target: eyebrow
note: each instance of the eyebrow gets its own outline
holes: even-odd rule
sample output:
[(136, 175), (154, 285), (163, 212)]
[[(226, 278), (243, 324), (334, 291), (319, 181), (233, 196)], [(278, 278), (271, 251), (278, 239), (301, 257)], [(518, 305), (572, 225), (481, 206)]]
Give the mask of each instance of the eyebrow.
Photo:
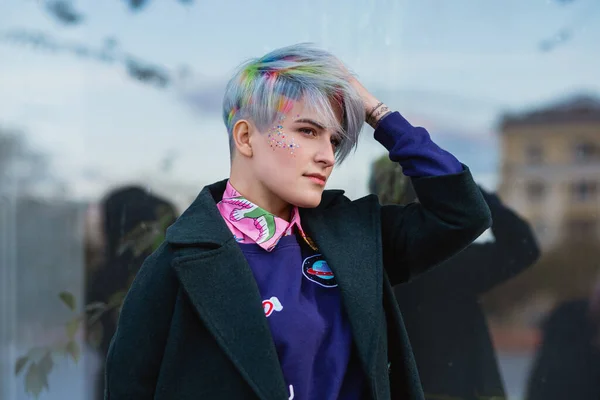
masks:
[(307, 123), (312, 125), (322, 130), (326, 130), (325, 126), (311, 119), (305, 118), (295, 119), (294, 123)]

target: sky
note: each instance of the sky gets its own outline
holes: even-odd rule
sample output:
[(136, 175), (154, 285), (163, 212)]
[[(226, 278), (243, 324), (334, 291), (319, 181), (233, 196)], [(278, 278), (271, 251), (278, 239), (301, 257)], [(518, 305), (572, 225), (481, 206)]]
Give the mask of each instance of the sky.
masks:
[[(260, 56), (272, 49), (307, 40), (334, 53), (347, 64), (376, 96), (415, 124), (426, 127), (435, 141), (470, 167), (477, 181), (492, 189), (498, 181), (499, 155), (497, 125), (502, 113), (532, 109), (576, 94), (600, 94), (600, 59), (597, 55), (597, 41), (600, 37), (600, 2), (593, 0), (502, 0), (457, 0), (450, 2), (439, 0), (371, 0), (367, 1), (317, 0), (276, 2), (223, 0), (182, 5), (174, 0), (151, 1), (141, 13), (130, 13), (122, 0), (73, 2), (86, 17), (82, 25), (70, 28), (58, 24), (43, 11), (42, 1), (5, 0), (0, 3), (0, 36), (17, 28), (45, 32), (57, 40), (72, 41), (99, 48), (106, 38), (116, 38), (120, 49), (174, 71), (185, 65), (191, 72), (190, 78), (168, 89), (160, 89), (131, 80), (120, 65), (99, 63), (64, 53), (57, 54), (0, 40), (0, 126), (23, 129), (33, 147), (50, 155), (52, 172), (66, 182), (68, 197), (90, 200), (100, 197), (110, 186), (138, 181), (155, 191), (170, 195), (182, 208), (205, 185), (229, 176), (227, 135), (219, 113), (223, 86), (237, 65), (248, 58)], [(335, 169), (327, 187), (345, 189), (351, 199), (366, 195), (370, 163), (386, 152), (366, 127), (356, 153)], [(550, 52), (541, 52), (539, 44), (569, 26), (575, 27), (571, 38)], [(158, 167), (164, 159), (171, 159), (171, 169), (165, 172)]]

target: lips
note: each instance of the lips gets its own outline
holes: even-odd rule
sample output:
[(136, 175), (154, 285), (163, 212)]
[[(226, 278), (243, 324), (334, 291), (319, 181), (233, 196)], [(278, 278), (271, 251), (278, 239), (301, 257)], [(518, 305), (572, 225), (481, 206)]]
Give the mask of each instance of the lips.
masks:
[(327, 179), (324, 175), (318, 174), (306, 174), (305, 176), (309, 178), (314, 182), (323, 185), (325, 185)]

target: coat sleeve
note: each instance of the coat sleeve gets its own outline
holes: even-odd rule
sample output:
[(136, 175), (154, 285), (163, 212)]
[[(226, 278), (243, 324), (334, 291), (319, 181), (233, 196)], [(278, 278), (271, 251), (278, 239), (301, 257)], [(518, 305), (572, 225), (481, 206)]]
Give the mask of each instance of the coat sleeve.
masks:
[(513, 211), (502, 204), (496, 195), (482, 192), (490, 209), (493, 223), (491, 228), (495, 241), (481, 244), (477, 243), (470, 246), (453, 258), (447, 269), (445, 265), (431, 273), (445, 275), (445, 282), (454, 282), (464, 288), (466, 292), (478, 295), (484, 294), (496, 286), (510, 279), (535, 263), (541, 254), (535, 236), (529, 224)]
[(381, 206), (382, 252), (384, 267), (393, 285), (404, 282), (453, 256), (470, 244), (491, 225), (490, 211), (468, 168), (463, 165), (463, 172), (452, 174), (413, 178), (412, 182), (419, 201), (405, 206), (395, 205)]
[(112, 341), (107, 358), (106, 371), (105, 400), (153, 399), (169, 330), (178, 288), (177, 280), (170, 266), (170, 254), (166, 244), (163, 244), (150, 256), (145, 261), (130, 288), (122, 306), (117, 329)]

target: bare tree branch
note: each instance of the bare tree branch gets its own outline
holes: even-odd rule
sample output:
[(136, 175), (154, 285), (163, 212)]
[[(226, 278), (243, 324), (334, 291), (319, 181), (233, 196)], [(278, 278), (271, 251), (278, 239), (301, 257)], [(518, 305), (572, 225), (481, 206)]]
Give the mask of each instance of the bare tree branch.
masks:
[[(44, 32), (16, 29), (0, 34), (0, 41), (16, 45), (29, 46), (37, 50), (53, 53), (69, 53), (81, 58), (88, 59), (107, 64), (120, 64), (131, 78), (143, 83), (152, 85), (158, 88), (165, 88), (170, 86), (178, 79), (187, 77), (191, 74), (188, 67), (181, 67), (179, 71), (173, 71), (167, 68), (145, 60), (120, 50), (116, 38), (107, 38), (102, 46), (94, 47), (75, 42), (57, 40)], [(180, 71), (187, 71), (183, 76)]]
[[(58, 22), (66, 26), (76, 26), (82, 24), (86, 19), (85, 15), (76, 8), (72, 1), (68, 0), (43, 0), (39, 2), (45, 12)], [(152, 1), (148, 0), (121, 0), (126, 3), (131, 12), (140, 12)], [(176, 0), (176, 2), (183, 4), (191, 4), (195, 0)]]
[[(574, 37), (574, 33), (581, 29), (587, 23), (589, 19), (594, 17), (600, 3), (596, 0), (591, 0), (589, 7), (585, 8), (578, 14), (574, 18), (570, 23), (566, 24), (552, 35), (547, 38), (539, 42), (539, 49), (543, 52), (549, 52), (566, 43)], [(558, 4), (567, 5), (575, 2), (575, 0), (555, 0)]]

